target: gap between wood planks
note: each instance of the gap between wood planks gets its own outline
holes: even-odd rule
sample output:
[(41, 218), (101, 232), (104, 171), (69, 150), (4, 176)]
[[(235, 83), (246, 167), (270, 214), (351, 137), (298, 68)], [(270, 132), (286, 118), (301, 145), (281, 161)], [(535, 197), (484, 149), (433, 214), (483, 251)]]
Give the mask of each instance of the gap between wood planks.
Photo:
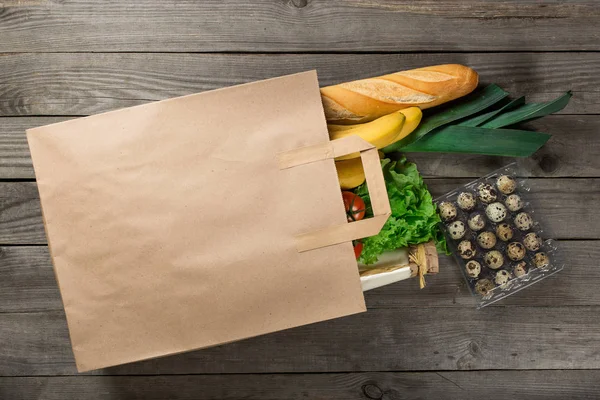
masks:
[(575, 54), (582, 53), (600, 53), (600, 50), (496, 50), (451, 50), (411, 51), (378, 51), (374, 50), (356, 51), (342, 51), (332, 50), (328, 51), (322, 50), (310, 51), (306, 50), (302, 51), (204, 51), (129, 51), (125, 50), (119, 51), (28, 51), (0, 52), (0, 56), (31, 54), (170, 54), (174, 55), (179, 54), (183, 55), (188, 54), (211, 55), (259, 55), (263, 54), (268, 55), (325, 55), (329, 54), (334, 55), (366, 55), (370, 54), (377, 55), (411, 55), (420, 54), (424, 55), (431, 54), (508, 54), (513, 53), (517, 54), (528, 53), (571, 53)]
[(12, 378), (25, 379), (34, 377), (37, 378), (60, 378), (77, 377), (96, 378), (100, 379), (105, 377), (134, 378), (155, 377), (159, 376), (196, 377), (225, 375), (232, 378), (236, 376), (246, 376), (295, 375), (328, 375), (341, 374), (345, 375), (358, 374), (356, 375), (373, 373), (406, 374), (453, 373), (462, 373), (467, 374), (473, 372), (497, 372), (502, 373), (530, 371), (543, 373), (546, 372), (567, 371), (571, 372), (586, 371), (600, 371), (600, 369), (579, 368), (569, 369), (549, 369), (545, 368), (539, 369), (477, 369), (461, 370), (443, 369), (411, 371), (401, 370), (380, 370), (358, 371), (346, 371), (342, 370), (338, 371), (333, 370), (324, 372), (320, 371), (292, 372), (251, 372), (229, 373), (212, 372), (189, 373), (145, 373), (132, 375), (112, 374), (90, 375), (89, 373), (85, 373), (74, 375), (51, 375), (47, 374), (35, 375), (0, 375), (0, 378)]

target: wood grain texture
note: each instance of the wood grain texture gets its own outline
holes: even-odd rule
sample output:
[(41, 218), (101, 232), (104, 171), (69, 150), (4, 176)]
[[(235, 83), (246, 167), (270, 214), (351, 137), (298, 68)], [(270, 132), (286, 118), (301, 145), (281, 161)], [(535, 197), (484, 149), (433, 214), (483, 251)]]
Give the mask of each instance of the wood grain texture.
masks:
[(593, 2), (578, 0), (537, 2), (532, 0), (524, 1), (445, 0), (418, 2), (403, 0), (353, 1), (331, 0), (263, 0), (250, 2), (237, 0), (223, 2), (218, 0), (189, 1), (132, 0), (113, 2), (109, 8), (100, 0), (9, 0), (0, 11), (0, 52), (89, 51), (219, 52), (226, 51), (356, 51), (511, 50), (600, 50), (596, 27), (600, 21), (600, 12)]
[[(534, 155), (530, 164), (530, 175), (537, 177), (600, 177), (600, 116), (592, 115), (552, 115), (525, 125), (528, 129), (551, 133), (553, 137), (545, 146)], [(64, 117), (0, 117), (0, 179), (30, 179), (35, 178), (25, 134), (26, 129), (62, 121), (70, 118)], [(510, 163), (511, 158), (471, 155), (411, 153), (408, 158), (416, 162), (421, 173), (427, 177), (475, 177), (482, 176)]]
[[(533, 178), (528, 181), (532, 191), (528, 197), (535, 206), (536, 213), (543, 216), (548, 236), (557, 239), (600, 239), (600, 215), (597, 211), (600, 207), (600, 179), (594, 178), (570, 179), (566, 178), (554, 179), (543, 179)], [(0, 182), (0, 244), (45, 244), (46, 242), (37, 189), (35, 182)], [(427, 179), (426, 181), (434, 198), (450, 191), (468, 182), (466, 179)]]
[(600, 371), (568, 371), (478, 371), (464, 372), (384, 373), (293, 374), (253, 375), (140, 376), (25, 377), (0, 378), (0, 395), (7, 399), (70, 400), (86, 399), (91, 400), (136, 399), (153, 400), (202, 400), (215, 399), (226, 400), (251, 399), (270, 400), (320, 399), (343, 400), (354, 399), (415, 400), (429, 399), (468, 400), (559, 400), (568, 399), (595, 400), (600, 390)]
[(0, 179), (30, 179), (35, 178), (29, 150), (25, 133), (26, 129), (62, 121), (67, 118), (57, 118), (47, 117), (45, 118), (0, 118)]
[[(566, 267), (560, 274), (545, 280), (542, 284), (532, 286), (522, 293), (503, 300), (490, 306), (495, 307), (519, 306), (540, 307), (600, 305), (600, 269), (594, 267), (600, 257), (600, 241), (564, 241), (559, 244)], [(56, 311), (63, 308), (47, 248), (43, 246), (13, 246), (0, 248), (0, 274), (3, 278), (0, 282), (0, 313), (11, 312)], [(427, 276), (428, 286), (423, 290), (419, 290), (417, 280), (406, 281), (369, 291), (364, 295), (369, 309), (389, 309), (413, 307), (474, 307), (475, 303), (468, 290), (459, 269), (450, 257), (440, 256), (440, 272), (434, 276)]]
[(0, 182), (0, 243), (5, 244), (11, 244), (18, 243), (22, 244), (33, 243), (46, 243), (46, 239), (41, 214), (40, 204), (38, 191), (34, 183), (12, 183)]
[[(374, 309), (362, 314), (310, 325), (213, 348), (110, 368), (92, 373), (110, 375), (232, 373), (339, 372), (511, 369), (600, 369), (600, 331), (596, 328), (600, 322), (600, 308), (596, 306), (577, 307), (489, 307), (482, 311), (474, 308), (432, 308), (418, 307), (395, 309)], [(64, 314), (61, 310), (36, 313), (0, 313), (0, 343), (4, 344), (0, 363), (0, 376), (71, 375), (76, 373)]]
[(596, 53), (529, 53), (391, 54), (271, 54), (251, 55), (229, 54), (141, 54), (53, 53), (49, 54), (7, 54), (0, 57), (0, 116), (31, 115), (87, 115), (149, 102), (307, 70), (316, 69), (322, 86), (423, 66), (448, 63), (460, 63), (468, 65), (478, 71), (483, 83), (495, 82), (515, 95), (529, 95), (532, 100), (547, 100), (558, 97), (562, 92), (572, 89), (576, 93), (564, 112), (572, 114), (600, 113), (600, 92), (595, 89), (600, 86), (600, 56)]

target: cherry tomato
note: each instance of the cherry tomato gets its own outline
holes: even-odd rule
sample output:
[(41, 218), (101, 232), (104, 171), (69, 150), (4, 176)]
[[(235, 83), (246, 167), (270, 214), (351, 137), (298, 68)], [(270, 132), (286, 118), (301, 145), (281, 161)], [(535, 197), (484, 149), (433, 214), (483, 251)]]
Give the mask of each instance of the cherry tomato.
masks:
[(354, 251), (356, 259), (358, 260), (362, 252), (363, 248), (363, 243), (361, 242), (356, 242), (356, 243), (354, 246)]
[(364, 202), (361, 197), (351, 192), (347, 191), (343, 191), (342, 194), (345, 208), (347, 216), (349, 222), (356, 221), (363, 219), (365, 215), (366, 206)]

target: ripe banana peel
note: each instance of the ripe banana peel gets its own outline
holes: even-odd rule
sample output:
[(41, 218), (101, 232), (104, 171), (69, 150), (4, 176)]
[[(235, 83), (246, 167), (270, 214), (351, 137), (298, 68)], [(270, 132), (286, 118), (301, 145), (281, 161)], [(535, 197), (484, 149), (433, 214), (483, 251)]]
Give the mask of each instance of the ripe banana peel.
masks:
[(340, 187), (345, 190), (352, 189), (360, 185), (365, 182), (365, 175), (364, 170), (362, 165), (362, 161), (360, 157), (354, 159), (339, 161), (335, 161), (335, 165), (337, 170)]
[[(420, 123), (422, 116), (421, 110), (417, 107), (410, 107), (384, 116), (367, 123), (355, 125), (342, 125), (328, 124), (328, 131), (332, 140), (354, 135), (358, 136), (374, 145), (379, 149), (385, 147), (402, 139), (412, 132)], [(335, 159), (338, 160), (346, 160), (359, 157), (359, 153), (354, 153)]]
[[(391, 144), (400, 133), (405, 122), (406, 116), (399, 112), (394, 112), (367, 123), (353, 126), (349, 129), (344, 129), (339, 126), (328, 126), (330, 137), (333, 140), (355, 135), (360, 137), (377, 147), (379, 149)], [(346, 160), (359, 157), (359, 153), (352, 154), (336, 158), (336, 160)]]
[[(331, 140), (354, 135), (359, 136), (374, 145), (378, 148), (382, 148), (402, 139), (410, 134), (420, 123), (422, 116), (421, 110), (417, 107), (411, 107), (387, 115), (368, 123), (353, 125), (341, 125), (329, 124), (328, 129)], [(342, 189), (352, 189), (365, 182), (365, 176), (359, 152), (353, 154), (337, 158), (335, 163), (338, 175), (339, 182)], [(381, 151), (379, 157), (383, 159)]]
[(405, 115), (405, 123), (401, 131), (397, 137), (390, 144), (394, 143), (406, 137), (416, 129), (420, 123), (423, 115), (421, 109), (418, 107), (411, 107), (398, 111)]

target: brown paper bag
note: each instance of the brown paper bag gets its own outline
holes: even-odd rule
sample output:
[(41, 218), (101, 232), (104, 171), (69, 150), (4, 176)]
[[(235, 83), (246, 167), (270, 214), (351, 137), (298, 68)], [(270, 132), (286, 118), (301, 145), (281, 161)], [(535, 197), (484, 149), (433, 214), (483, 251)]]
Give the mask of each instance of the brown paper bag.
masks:
[[(360, 140), (329, 141), (315, 72), (308, 72), (149, 104), (29, 130), (27, 135), (33, 159), (51, 254), (65, 309), (78, 371), (84, 371), (212, 346), (319, 321), (366, 311), (358, 271), (350, 240), (377, 233), (390, 211), (375, 148)], [(339, 154), (361, 151), (371, 191), (378, 192), (377, 218), (348, 225), (332, 158)]]

